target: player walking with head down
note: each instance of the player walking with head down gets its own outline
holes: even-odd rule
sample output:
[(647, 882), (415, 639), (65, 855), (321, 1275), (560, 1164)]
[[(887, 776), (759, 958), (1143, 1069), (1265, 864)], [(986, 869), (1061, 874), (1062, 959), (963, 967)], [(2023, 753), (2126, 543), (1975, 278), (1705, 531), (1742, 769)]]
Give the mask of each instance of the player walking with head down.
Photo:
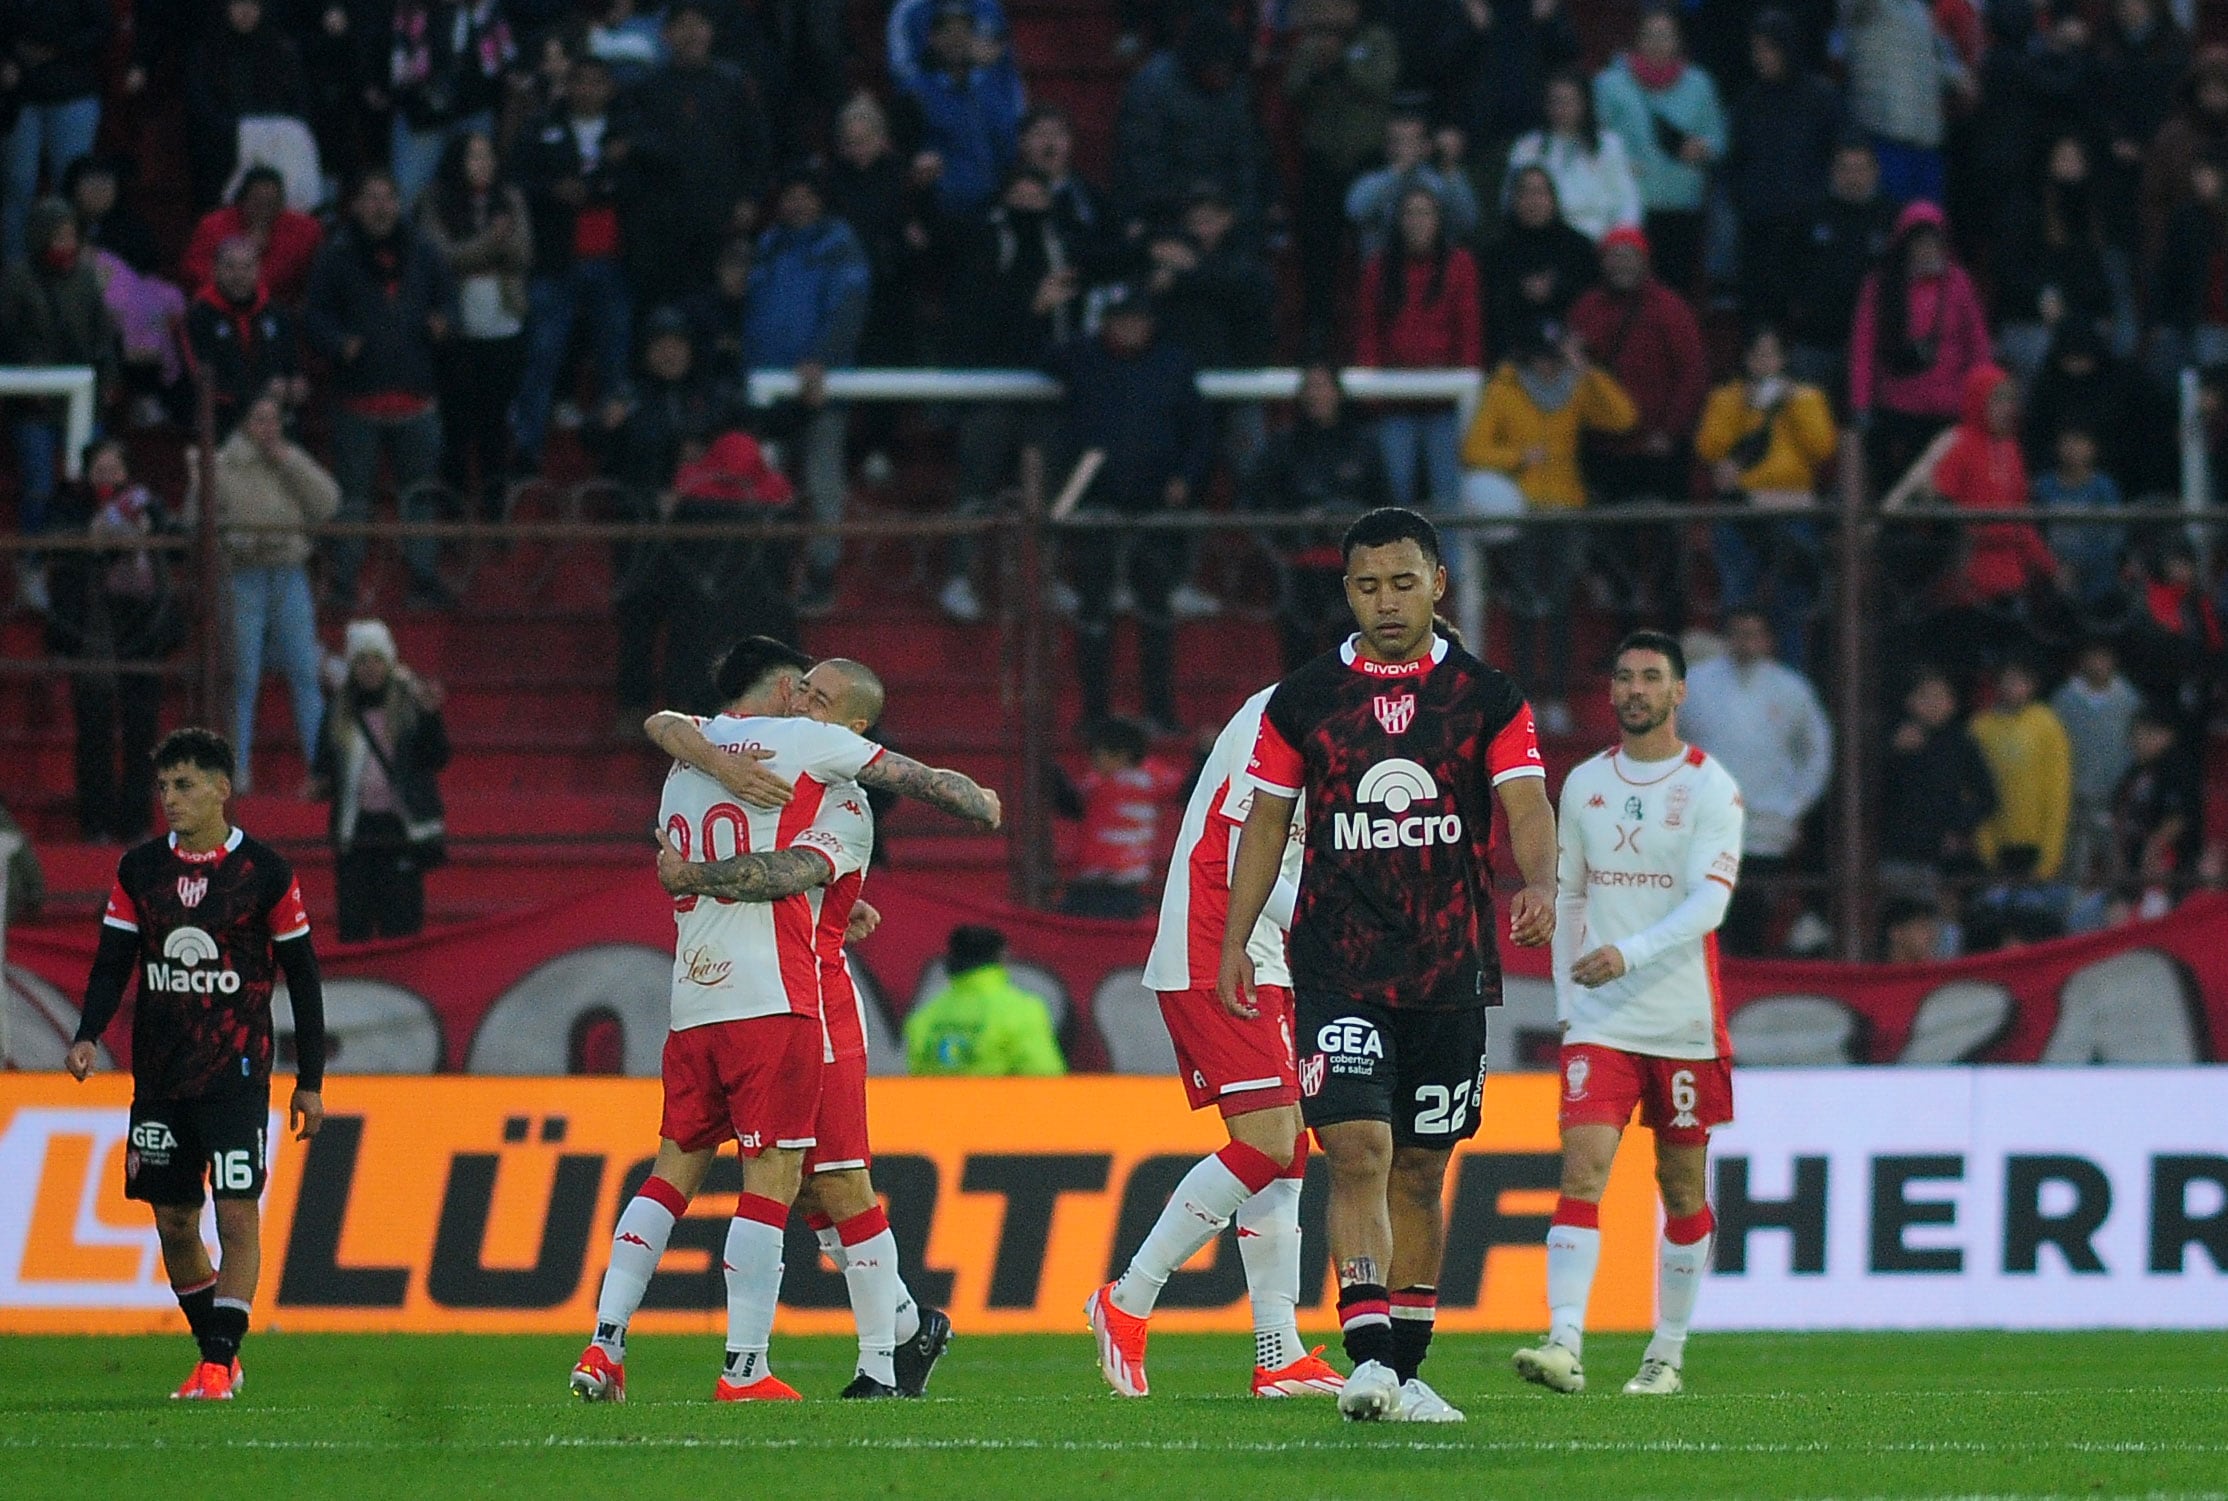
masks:
[(1228, 1145), (1197, 1163), (1182, 1180), (1121, 1277), (1095, 1292), (1087, 1306), (1106, 1380), (1123, 1396), (1148, 1395), (1144, 1361), (1148, 1318), (1167, 1279), (1234, 1218), (1254, 1313), (1256, 1358), (1252, 1387), (1255, 1396), (1335, 1395), (1344, 1385), (1336, 1371), (1300, 1342), (1295, 1320), (1301, 1270), (1299, 1208), (1307, 1154), (1300, 1112), (1284, 935), (1297, 893), (1300, 853), (1296, 839), (1287, 841), (1269, 910), (1254, 926), (1249, 946), (1256, 965), (1258, 1007), (1251, 1017), (1224, 1011), (1213, 989), (1224, 935), (1231, 863), (1254, 793), (1246, 769), (1272, 689), (1263, 689), (1245, 702), (1219, 735), (1194, 785), (1164, 891), (1159, 929), (1145, 969), (1145, 982), (1156, 991), (1192, 1108), (1218, 1107), (1231, 1137)]
[[(289, 1118), (304, 1141), (323, 1123), (324, 1028), (320, 979), (298, 883), (285, 859), (226, 820), (235, 760), (228, 742), (205, 728), (171, 732), (153, 752), (156, 781), (170, 834), (133, 847), (120, 860), (67, 1069), (80, 1081), (88, 1076), (135, 967), (140, 976), (132, 1032), (133, 1093), (125, 1195), (151, 1205), (167, 1273), (200, 1350), (200, 1361), (173, 1398), (228, 1401), (243, 1385), (239, 1356), (260, 1271), (260, 1197), (266, 1180), (274, 984), (283, 972), (294, 1016), (297, 1064)], [(214, 1195), (221, 1262), (213, 1269), (200, 1230), (205, 1176)]]
[(1527, 1379), (1566, 1393), (1585, 1387), (1580, 1355), (1585, 1311), (1599, 1255), (1598, 1208), (1623, 1130), (1638, 1104), (1641, 1122), (1655, 1133), (1658, 1180), (1666, 1217), (1659, 1246), (1657, 1326), (1639, 1372), (1623, 1389), (1630, 1394), (1679, 1392), (1684, 1347), (1714, 1224), (1704, 1191), (1708, 1132), (1732, 1118), (1730, 1051), (1717, 979), (1715, 931), (1724, 919), (1738, 875), (1743, 819), (1740, 791), (1722, 765), (1679, 740), (1676, 715), (1685, 693), (1685, 658), (1675, 637), (1643, 630), (1625, 638), (1613, 663), (1611, 693), (1622, 744), (1574, 767), (1561, 792), (1560, 891), (1553, 969), (1561, 1024), (1563, 1183), (1547, 1241), (1551, 1331), (1540, 1345), (1515, 1352), (1515, 1369)]
[(1233, 871), (1217, 988), (1224, 1007), (1244, 1017), (1260, 1009), (1250, 938), (1274, 888), (1296, 802), (1306, 795), (1305, 861), (1290, 937), (1301, 1107), (1331, 1166), (1329, 1229), (1346, 1351), (1354, 1363), (1338, 1402), (1349, 1419), (1460, 1421), (1461, 1416), (1417, 1376), (1430, 1340), (1444, 1235), (1443, 1180), (1454, 1144), (1475, 1134), (1484, 1079), (1485, 1009), (1501, 1001), (1490, 865), (1494, 797), (1499, 796), (1524, 888), (1510, 904), (1511, 940), (1526, 947), (1545, 944), (1553, 934), (1555, 831), (1530, 708), (1514, 683), (1433, 629), (1434, 606), (1447, 586), (1435, 528), (1415, 512), (1385, 507), (1358, 518), (1344, 538), (1346, 592), (1360, 632), (1284, 680), (1269, 697), (1249, 772), (1256, 788)]

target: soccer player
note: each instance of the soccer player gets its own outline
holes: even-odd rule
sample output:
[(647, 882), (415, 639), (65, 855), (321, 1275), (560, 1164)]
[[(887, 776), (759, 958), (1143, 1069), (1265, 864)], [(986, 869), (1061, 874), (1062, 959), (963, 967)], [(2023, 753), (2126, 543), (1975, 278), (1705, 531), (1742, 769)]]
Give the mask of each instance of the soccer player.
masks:
[(1561, 793), (1559, 898), (1552, 970), (1562, 1026), (1560, 1120), (1563, 1160), (1560, 1196), (1547, 1239), (1550, 1333), (1540, 1345), (1515, 1352), (1515, 1369), (1528, 1380), (1564, 1392), (1583, 1391), (1582, 1338), (1585, 1311), (1599, 1256), (1598, 1208), (1623, 1131), (1636, 1106), (1655, 1138), (1657, 1177), (1666, 1216), (1659, 1245), (1657, 1324), (1639, 1371), (1623, 1388), (1634, 1395), (1680, 1392), (1684, 1347), (1714, 1224), (1704, 1193), (1708, 1132), (1732, 1118), (1730, 1051), (1717, 981), (1716, 930), (1725, 917), (1738, 875), (1744, 818), (1739, 789), (1720, 763), (1679, 740), (1676, 715), (1685, 694), (1685, 658), (1676, 637), (1644, 630), (1624, 639), (1614, 660), (1610, 692), (1622, 743), (1574, 767)]
[[(723, 1139), (734, 1134), (745, 1150), (746, 1187), (729, 1240), (731, 1374), (714, 1391), (719, 1400), (793, 1399), (796, 1393), (765, 1370), (763, 1349), (778, 1291), (781, 1231), (822, 1118), (822, 1066), (836, 1053), (846, 1005), (855, 1024), (859, 1002), (844, 971), (839, 994), (832, 985), (849, 913), (825, 888), (864, 871), (873, 825), (857, 780), (917, 797), (989, 828), (999, 821), (998, 799), (958, 773), (932, 770), (865, 741), (852, 728), (789, 717), (810, 659), (783, 644), (753, 637), (731, 650), (715, 676), (729, 713), (699, 728), (683, 716), (652, 716), (653, 735), (776, 808), (740, 806), (711, 778), (683, 764), (669, 776), (659, 872), (678, 899), (674, 1029), (666, 1060), (667, 1117), (653, 1174), (621, 1216), (599, 1302), (596, 1334), (572, 1373), (572, 1388), (587, 1400), (624, 1400), (624, 1333), (670, 1236)], [(812, 1046), (782, 1069), (781, 1090), (810, 1098), (802, 1129), (793, 1121), (777, 1136), (717, 1118), (720, 1095), (733, 1095), (736, 1078), (701, 1080), (690, 1069), (699, 1012), (730, 1008), (745, 990), (780, 991), (787, 1012), (801, 1016), (809, 992)], [(878, 1396), (921, 1389), (950, 1329), (940, 1312), (912, 1310), (917, 1327), (901, 1347), (909, 1369), (895, 1369), (909, 1296), (895, 1277), (895, 1246), (868, 1184), (863, 1207), (838, 1192), (838, 1206), (853, 1208), (835, 1237), (861, 1323), (862, 1370), (845, 1395)], [(829, 710), (879, 713), (880, 684), (862, 666), (837, 663), (825, 682)], [(830, 1137), (864, 1141), (863, 1064), (853, 1127), (844, 1111)], [(752, 1150), (777, 1161), (754, 1176), (777, 1193), (753, 1188)], [(723, 841), (737, 853), (713, 864)], [(850, 1098), (840, 1086), (831, 1108)]]
[[(274, 982), (284, 973), (295, 1021), (296, 1079), (288, 1114), (298, 1140), (308, 1140), (323, 1124), (324, 1024), (320, 978), (299, 886), (285, 859), (228, 822), (225, 810), (235, 763), (229, 742), (205, 728), (182, 728), (165, 737), (152, 756), (168, 834), (127, 850), (119, 863), (67, 1068), (80, 1081), (88, 1077), (135, 968), (139, 978), (131, 1048), (134, 1083), (124, 1194), (151, 1206), (169, 1279), (199, 1347), (200, 1360), (172, 1397), (183, 1400), (230, 1400), (244, 1384), (239, 1356), (260, 1271), (260, 1197), (266, 1180)], [(221, 1259), (213, 1268), (199, 1231), (205, 1179), (213, 1196)]]
[(1085, 1309), (1096, 1336), (1102, 1374), (1121, 1396), (1145, 1397), (1147, 1321), (1167, 1279), (1235, 1217), (1254, 1318), (1256, 1359), (1251, 1388), (1257, 1397), (1336, 1395), (1344, 1384), (1336, 1371), (1300, 1341), (1295, 1320), (1301, 1278), (1299, 1209), (1306, 1159), (1292, 1031), (1292, 1001), (1282, 933), (1291, 921), (1301, 861), (1297, 824), (1286, 845), (1267, 913), (1255, 924), (1248, 946), (1256, 967), (1259, 1002), (1255, 1016), (1235, 1016), (1222, 1009), (1209, 978), (1219, 970), (1231, 864), (1254, 793), (1245, 771), (1271, 691), (1265, 688), (1247, 700), (1219, 734), (1198, 777), (1181, 825), (1144, 980), (1156, 992), (1192, 1109), (1215, 1106), (1224, 1118), (1231, 1142), (1195, 1165), (1178, 1186), (1121, 1277), (1094, 1292)]
[(1281, 682), (1268, 700), (1249, 772), (1256, 789), (1235, 860), (1218, 974), (1219, 1000), (1234, 1015), (1251, 1018), (1261, 1010), (1250, 941), (1274, 888), (1297, 801), (1306, 795), (1304, 865), (1289, 943), (1302, 1112), (1331, 1166), (1328, 1224), (1346, 1350), (1354, 1365), (1338, 1401), (1342, 1414), (1357, 1420), (1461, 1421), (1417, 1374), (1429, 1348), (1444, 1235), (1442, 1188), (1453, 1145), (1475, 1134), (1484, 1080), (1485, 1010), (1502, 998), (1489, 865), (1497, 794), (1524, 887), (1510, 903), (1511, 940), (1530, 947), (1548, 942), (1554, 926), (1555, 832), (1531, 710), (1515, 684), (1433, 629), (1434, 607), (1447, 586), (1435, 527), (1417, 512), (1383, 507), (1361, 516), (1344, 535), (1345, 590), (1360, 631)]

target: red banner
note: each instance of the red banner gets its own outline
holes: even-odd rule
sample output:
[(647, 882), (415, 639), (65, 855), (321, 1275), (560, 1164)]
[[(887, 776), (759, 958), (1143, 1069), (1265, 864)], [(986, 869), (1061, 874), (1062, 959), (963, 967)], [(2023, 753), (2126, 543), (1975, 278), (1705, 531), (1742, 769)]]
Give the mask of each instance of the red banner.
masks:
[[(2228, 1060), (2228, 895), (2204, 894), (2160, 921), (1950, 963), (1907, 967), (1728, 961), (1723, 970), (1736, 1053), (1744, 1064), (2113, 1062), (2169, 1064)], [(663, 1041), (673, 930), (669, 906), (648, 874), (527, 913), (445, 929), (415, 940), (323, 948), (335, 1071), (531, 1075), (615, 1071), (653, 1075)], [(878, 1015), (877, 1068), (895, 1072), (894, 1024), (939, 977), (945, 935), (958, 923), (987, 923), (1009, 934), (1017, 979), (1046, 997), (1077, 1071), (1165, 1072), (1168, 1043), (1139, 977), (1151, 925), (1097, 922), (1034, 914), (897, 875), (871, 880), (867, 895), (885, 914), (882, 929), (854, 952), (854, 965)], [(97, 935), (89, 923), (82, 933), (18, 929), (9, 935), (7, 1063), (21, 1069), (59, 1066)], [(1492, 1026), (1495, 1071), (1551, 1060), (1556, 1031), (1542, 952), (1510, 952), (1507, 1005)], [(119, 1059), (128, 1058), (128, 1013), (109, 1038)]]

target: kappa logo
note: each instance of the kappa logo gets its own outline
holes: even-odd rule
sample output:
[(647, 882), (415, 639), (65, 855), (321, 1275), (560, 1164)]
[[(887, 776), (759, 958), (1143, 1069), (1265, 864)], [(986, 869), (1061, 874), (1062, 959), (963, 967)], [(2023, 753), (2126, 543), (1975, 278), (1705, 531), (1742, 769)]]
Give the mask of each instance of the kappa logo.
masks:
[(190, 925), (176, 928), (164, 939), (163, 952), (166, 962), (152, 962), (145, 965), (144, 986), (148, 991), (187, 994), (235, 994), (241, 989), (241, 976), (228, 967), (213, 970), (201, 968), (221, 955), (219, 944), (206, 931)]
[(207, 875), (199, 876), (179, 876), (177, 883), (177, 890), (180, 901), (188, 909), (195, 908), (206, 895), (209, 883)]
[(1590, 797), (1585, 806), (1590, 809), (1606, 809), (1606, 801), (1602, 794), (1597, 792)]
[(865, 817), (865, 809), (859, 801), (852, 799), (847, 799), (839, 805), (841, 810), (855, 817)]
[(1434, 815), (1409, 813), (1420, 804), (1436, 802), (1442, 793), (1434, 775), (1420, 763), (1403, 758), (1390, 758), (1374, 764), (1362, 774), (1356, 786), (1356, 800), (1362, 804), (1382, 806), (1390, 816), (1373, 818), (1365, 811), (1333, 815), (1333, 848), (1340, 850), (1411, 848), (1458, 843), (1463, 836), (1463, 822), (1457, 814)]
[(1569, 1060), (1565, 1068), (1566, 1098), (1573, 1101), (1586, 1099), (1586, 1086), (1590, 1071), (1590, 1061), (1582, 1055)]
[(1397, 696), (1377, 695), (1373, 701), (1375, 717), (1388, 735), (1401, 735), (1414, 720), (1418, 701), (1413, 694)]

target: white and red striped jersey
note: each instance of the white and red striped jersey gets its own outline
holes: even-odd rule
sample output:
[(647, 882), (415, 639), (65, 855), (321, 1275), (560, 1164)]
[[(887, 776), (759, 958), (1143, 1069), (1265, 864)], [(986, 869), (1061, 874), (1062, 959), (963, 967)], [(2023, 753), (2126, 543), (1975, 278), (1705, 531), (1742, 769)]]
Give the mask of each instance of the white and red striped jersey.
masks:
[[(1163, 894), (1158, 930), (1144, 972), (1144, 984), (1155, 991), (1173, 993), (1215, 984), (1227, 920), (1230, 875), (1255, 788), (1247, 770), (1273, 684), (1250, 697), (1221, 731), (1199, 775), (1185, 812)], [(1265, 914), (1256, 924), (1248, 944), (1258, 983), (1290, 988), (1283, 929)], [(1280, 880), (1298, 885), (1305, 844), (1304, 802), (1295, 808), (1291, 833), (1284, 850)]]
[[(1565, 1043), (1589, 1043), (1648, 1056), (1700, 1059), (1730, 1056), (1714, 936), (1739, 875), (1743, 817), (1739, 788), (1720, 763), (1693, 746), (1668, 762), (1633, 762), (1617, 749), (1597, 755), (1571, 770), (1560, 798), (1558, 927), (1553, 948), (1553, 974)], [(1626, 962), (1626, 974), (1595, 989), (1579, 986), (1569, 978), (1575, 959), (1604, 945), (1616, 945)]]
[(816, 941), (821, 973), (825, 1062), (867, 1055), (863, 998), (853, 980), (845, 957), (844, 938), (852, 910), (861, 894), (875, 834), (870, 802), (854, 785), (848, 792), (832, 794), (823, 807), (822, 820), (863, 849), (858, 870), (842, 875), (823, 889)]
[[(847, 729), (806, 719), (722, 716), (698, 722), (711, 742), (727, 750), (765, 749), (774, 752), (764, 769), (795, 783), (795, 798), (780, 810), (744, 806), (708, 775), (677, 764), (666, 779), (658, 820), (672, 843), (689, 860), (715, 861), (742, 854), (804, 846), (827, 858), (837, 882), (865, 869), (873, 828), (856, 775), (881, 754), (882, 749)], [(767, 903), (745, 903), (716, 898), (676, 898), (677, 943), (672, 986), (672, 1028), (682, 1030), (728, 1020), (786, 1013), (823, 1017), (820, 921), (828, 886)]]

